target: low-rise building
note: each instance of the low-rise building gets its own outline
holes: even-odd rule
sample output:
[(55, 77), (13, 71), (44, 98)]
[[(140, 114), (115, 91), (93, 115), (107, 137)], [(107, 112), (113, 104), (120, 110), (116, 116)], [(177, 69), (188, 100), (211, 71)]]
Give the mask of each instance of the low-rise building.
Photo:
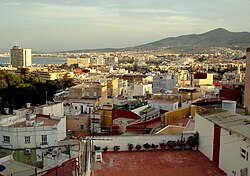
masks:
[(152, 84), (146, 83), (137, 83), (139, 84), (134, 84), (134, 85), (129, 87), (128, 94), (129, 92), (129, 97), (133, 98), (131, 97), (135, 96), (144, 96), (150, 94), (152, 94)]
[(84, 100), (91, 100), (96, 101), (98, 106), (102, 106), (107, 103), (107, 86), (98, 82), (85, 82), (85, 83), (74, 86), (69, 89), (69, 99)]
[(194, 77), (193, 81), (193, 85), (196, 86), (207, 86), (211, 85), (209, 86), (213, 85), (213, 73), (196, 73), (192, 76)]
[(67, 65), (69, 66), (73, 65), (77, 65), (79, 67), (83, 67), (81, 68), (86, 67), (88, 67), (90, 64), (90, 58), (68, 58), (67, 61)]
[(250, 119), (246, 117), (241, 116), (232, 112), (220, 109), (210, 109), (206, 110), (198, 111), (195, 116), (195, 128), (199, 135), (199, 150), (218, 166), (228, 175), (249, 175), (250, 163), (249, 156), (250, 150), (249, 148), (250, 144)]
[(66, 71), (45, 71), (39, 70), (41, 71), (36, 71), (30, 72), (32, 75), (37, 76), (37, 75), (41, 77), (42, 79), (46, 81), (47, 80), (55, 80), (63, 78), (67, 73)]
[(66, 136), (66, 119), (64, 116), (62, 103), (58, 103), (54, 104), (47, 104), (42, 106), (36, 107), (32, 107), (24, 108), (17, 110), (15, 110), (13, 114), (3, 115), (0, 116), (0, 135), (0, 142), (1, 140), (0, 146), (4, 148), (14, 149), (33, 148), (43, 147), (56, 146), (60, 140), (63, 140)]
[(163, 93), (168, 91), (172, 91), (172, 90), (178, 83), (178, 75), (162, 75), (154, 77), (153, 82), (153, 93)]

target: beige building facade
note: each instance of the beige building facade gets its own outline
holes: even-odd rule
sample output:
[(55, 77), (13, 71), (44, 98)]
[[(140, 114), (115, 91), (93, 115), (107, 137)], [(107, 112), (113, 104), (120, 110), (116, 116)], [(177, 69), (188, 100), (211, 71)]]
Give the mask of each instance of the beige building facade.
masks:
[(244, 105), (246, 109), (247, 114), (249, 114), (250, 110), (250, 48), (248, 48), (247, 51), (246, 66), (246, 70), (245, 85), (244, 101)]

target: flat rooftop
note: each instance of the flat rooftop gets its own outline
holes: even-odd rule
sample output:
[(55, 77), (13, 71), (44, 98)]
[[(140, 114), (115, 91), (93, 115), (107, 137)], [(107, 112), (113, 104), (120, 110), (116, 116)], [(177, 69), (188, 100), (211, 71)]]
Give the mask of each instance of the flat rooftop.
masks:
[(188, 150), (183, 151), (177, 150), (170, 151), (169, 149), (164, 151), (147, 151), (117, 152), (103, 153), (103, 162), (96, 162), (93, 164), (94, 168), (94, 176), (143, 176), (185, 176), (189, 175), (196, 176), (222, 176), (227, 175), (217, 167), (206, 157), (202, 153), (198, 151)]
[(197, 115), (198, 114), (210, 121), (214, 123), (223, 128), (228, 130), (239, 134), (246, 137), (246, 138), (250, 139), (250, 118), (246, 116), (242, 116), (233, 112), (217, 108), (218, 109), (209, 109), (197, 111)]
[[(59, 123), (61, 121), (58, 119), (45, 118), (41, 117), (36, 117), (36, 119), (34, 119), (37, 123), (38, 124), (34, 126), (53, 126)], [(17, 123), (10, 126), (11, 127), (26, 127), (26, 121), (22, 121), (24, 122)]]

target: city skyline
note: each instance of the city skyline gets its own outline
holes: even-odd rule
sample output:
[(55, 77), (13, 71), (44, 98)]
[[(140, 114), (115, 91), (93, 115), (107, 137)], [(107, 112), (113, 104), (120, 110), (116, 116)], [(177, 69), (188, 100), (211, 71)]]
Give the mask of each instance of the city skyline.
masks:
[(206, 1), (189, 0), (184, 2), (168, 0), (141, 0), (135, 1), (129, 0), (125, 2), (121, 0), (109, 0), (101, 1), (95, 0), (91, 1), (82, 1), (78, 0), (72, 1), (68, 0), (56, 1), (48, 0), (40, 2), (28, 0), (23, 1), (11, 0), (3, 0), (0, 2), (1, 18), (0, 30), (1, 36), (0, 52), (7, 52), (19, 39), (21, 45), (27, 48), (31, 48), (35, 51), (60, 51), (80, 49), (115, 48), (134, 46), (154, 41), (168, 37), (173, 37), (181, 35), (206, 32), (212, 29), (221, 27), (234, 32), (250, 31), (250, 23), (247, 18), (250, 14), (248, 10), (250, 2), (246, 0), (238, 1), (234, 0)]

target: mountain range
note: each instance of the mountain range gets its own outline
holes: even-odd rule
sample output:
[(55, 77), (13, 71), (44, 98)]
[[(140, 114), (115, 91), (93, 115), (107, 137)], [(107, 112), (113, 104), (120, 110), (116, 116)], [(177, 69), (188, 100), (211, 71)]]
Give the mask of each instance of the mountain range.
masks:
[(177, 37), (169, 37), (164, 39), (149, 43), (137, 46), (124, 48), (111, 48), (87, 50), (80, 50), (68, 51), (71, 52), (88, 52), (92, 51), (99, 52), (117, 51), (142, 50), (167, 50), (172, 52), (191, 53), (198, 53), (203, 51), (208, 50), (214, 47), (222, 47), (241, 50), (246, 50), (246, 48), (250, 47), (250, 32), (231, 32), (223, 28), (218, 28), (205, 33), (199, 34), (182, 35)]

